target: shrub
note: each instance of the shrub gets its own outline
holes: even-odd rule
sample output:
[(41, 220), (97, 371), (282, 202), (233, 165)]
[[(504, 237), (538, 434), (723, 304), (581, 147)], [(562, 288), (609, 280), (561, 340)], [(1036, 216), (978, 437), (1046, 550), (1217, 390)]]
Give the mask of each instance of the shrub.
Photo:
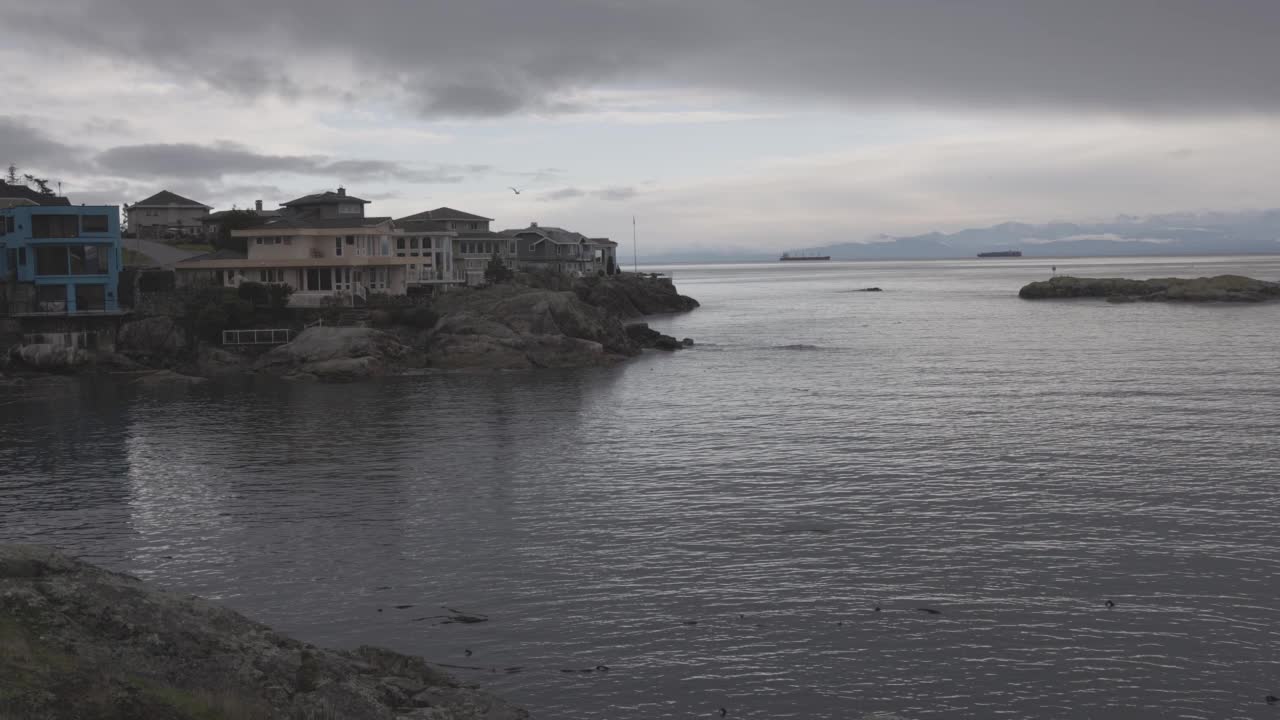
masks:
[(284, 308), (288, 306), (290, 298), (294, 290), (291, 286), (283, 284), (273, 284), (268, 286), (269, 304), (272, 308)]
[(143, 292), (166, 292), (173, 291), (176, 286), (175, 272), (171, 270), (148, 270), (140, 273), (138, 284), (139, 289)]
[(396, 324), (422, 329), (429, 329), (435, 326), (439, 316), (431, 308), (423, 306), (406, 308), (395, 311), (393, 317)]
[(254, 305), (263, 306), (270, 304), (270, 296), (268, 286), (262, 283), (249, 281), (241, 283), (238, 288), (238, 297), (249, 302)]
[(196, 335), (211, 342), (220, 342), (222, 331), (230, 328), (230, 319), (223, 306), (215, 304), (209, 304), (198, 310), (194, 317), (193, 325)]

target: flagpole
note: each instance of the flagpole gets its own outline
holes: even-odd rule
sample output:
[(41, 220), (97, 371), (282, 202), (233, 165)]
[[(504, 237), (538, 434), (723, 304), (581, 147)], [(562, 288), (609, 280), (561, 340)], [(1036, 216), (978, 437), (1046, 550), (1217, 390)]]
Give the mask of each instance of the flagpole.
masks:
[(633, 215), (633, 271), (638, 273), (638, 253), (636, 241), (636, 219)]

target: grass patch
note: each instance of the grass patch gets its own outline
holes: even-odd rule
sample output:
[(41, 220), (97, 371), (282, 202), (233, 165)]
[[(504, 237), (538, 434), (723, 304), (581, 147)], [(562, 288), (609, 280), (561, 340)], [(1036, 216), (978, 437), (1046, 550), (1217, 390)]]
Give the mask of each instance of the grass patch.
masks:
[(264, 702), (254, 698), (247, 698), (240, 694), (229, 691), (218, 692), (203, 690), (188, 691), (151, 682), (140, 682), (135, 684), (150, 701), (171, 708), (190, 720), (272, 720), (272, 711)]

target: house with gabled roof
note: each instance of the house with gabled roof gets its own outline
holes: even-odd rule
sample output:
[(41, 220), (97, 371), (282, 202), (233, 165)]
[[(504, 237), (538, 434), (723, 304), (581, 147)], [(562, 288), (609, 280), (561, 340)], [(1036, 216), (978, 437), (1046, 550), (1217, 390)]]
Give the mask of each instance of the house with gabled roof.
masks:
[(210, 212), (211, 207), (165, 190), (126, 207), (129, 231), (137, 238), (155, 238), (202, 235), (204, 231), (203, 220)]
[(0, 180), (0, 209), (22, 206), (67, 206), (71, 204), (68, 198), (47, 192), (40, 192), (25, 185), (17, 184), (12, 185)]
[(280, 217), (283, 213), (278, 210), (264, 210), (263, 200), (256, 200), (254, 208), (241, 210), (237, 208), (213, 212), (204, 217), (202, 221), (205, 236), (210, 239), (217, 238), (220, 234), (224, 221), (234, 213), (251, 213), (262, 222), (266, 222), (274, 218)]
[(516, 243), (511, 237), (489, 230), (493, 219), (447, 207), (442, 207), (398, 219), (397, 226), (407, 231), (411, 228), (431, 228), (456, 234), (452, 241), (448, 262), (452, 263), (468, 285), (479, 285), (484, 283), (485, 270), (495, 254), (509, 267), (514, 269), (516, 264)]
[(517, 241), (517, 265), (522, 269), (547, 269), (574, 275), (593, 275), (600, 271), (616, 270), (616, 243), (606, 238), (590, 238), (580, 233), (557, 227), (541, 226), (532, 222), (529, 228), (503, 231), (503, 235), (513, 238)]

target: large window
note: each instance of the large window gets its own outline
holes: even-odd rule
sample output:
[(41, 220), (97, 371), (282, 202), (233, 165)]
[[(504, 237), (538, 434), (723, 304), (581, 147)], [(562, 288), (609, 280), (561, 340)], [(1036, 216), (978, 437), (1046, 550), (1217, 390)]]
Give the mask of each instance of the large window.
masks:
[(73, 215), (32, 214), (32, 238), (74, 238), (79, 237), (79, 216)]
[(105, 215), (81, 215), (81, 230), (86, 233), (104, 233), (108, 232), (108, 217)]
[(93, 245), (68, 247), (70, 264), (70, 274), (80, 274), (99, 275), (108, 273), (107, 260), (107, 254), (104, 249)]
[(64, 246), (52, 246), (48, 247), (35, 247), (36, 263), (36, 275), (43, 276), (68, 275), (68, 249)]
[(65, 285), (38, 285), (36, 289), (36, 304), (38, 312), (65, 312), (67, 296)]
[(332, 274), (330, 268), (320, 268), (318, 269), (307, 269), (306, 274), (307, 285), (306, 289), (310, 291), (329, 291), (333, 289), (332, 284)]
[(76, 308), (77, 312), (106, 311), (105, 286), (98, 284), (80, 284), (75, 286)]

